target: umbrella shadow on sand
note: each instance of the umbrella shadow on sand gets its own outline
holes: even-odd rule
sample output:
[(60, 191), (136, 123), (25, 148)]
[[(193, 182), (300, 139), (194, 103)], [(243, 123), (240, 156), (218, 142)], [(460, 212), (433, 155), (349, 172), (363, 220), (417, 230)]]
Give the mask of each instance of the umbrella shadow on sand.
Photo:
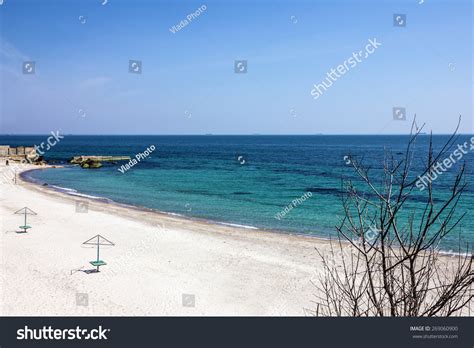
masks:
[(28, 233), (23, 230), (7, 230), (9, 231), (5, 231), (5, 234), (13, 233), (20, 234), (26, 234)]
[(79, 268), (71, 270), (70, 275), (72, 275), (78, 272), (81, 272), (86, 274), (99, 273), (96, 268), (90, 269), (84, 269), (84, 266), (82, 266)]

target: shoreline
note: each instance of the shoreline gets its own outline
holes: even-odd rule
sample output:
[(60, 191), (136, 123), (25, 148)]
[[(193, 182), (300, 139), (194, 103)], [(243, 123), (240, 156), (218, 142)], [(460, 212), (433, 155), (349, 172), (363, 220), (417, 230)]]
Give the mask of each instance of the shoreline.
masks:
[[(258, 234), (260, 236), (264, 234), (292, 237), (298, 239), (312, 240), (318, 244), (327, 245), (331, 242), (340, 243), (336, 235), (333, 239), (305, 233), (292, 232), (283, 230), (265, 229), (253, 226), (247, 226), (225, 222), (221, 222), (204, 218), (187, 216), (182, 214), (170, 212), (166, 212), (143, 206), (137, 206), (130, 204), (117, 202), (109, 198), (84, 194), (79, 192), (74, 189), (57, 187), (50, 185), (44, 186), (23, 176), (31, 171), (61, 168), (65, 166), (52, 165), (44, 165), (40, 168), (32, 168), (19, 172), (18, 179), (28, 187), (41, 193), (48, 196), (59, 197), (69, 202), (84, 201), (97, 204), (96, 208), (101, 207), (103, 212), (111, 212), (106, 208), (115, 207), (120, 208), (121, 216), (126, 216), (132, 219), (135, 219), (133, 212), (144, 214), (149, 217), (148, 222), (152, 222), (157, 219), (169, 218), (169, 221), (182, 223), (191, 225), (195, 223), (202, 226), (226, 229), (228, 233), (230, 230), (235, 229), (234, 233), (243, 233), (247, 234), (251, 231)], [(459, 253), (452, 250), (447, 250), (439, 249), (439, 254), (443, 257), (449, 257), (467, 254), (464, 252)], [(351, 246), (348, 241), (341, 239), (343, 245)], [(74, 190), (77, 194), (68, 193), (67, 190)], [(119, 214), (118, 211), (112, 213)], [(156, 215), (154, 219), (152, 215)]]
[[(51, 185), (44, 186), (40, 183), (23, 176), (31, 171), (61, 168), (65, 166), (59, 165), (44, 165), (40, 168), (30, 168), (23, 171), (19, 172), (19, 180), (32, 189), (41, 192), (42, 194), (60, 197), (66, 200), (74, 202), (80, 200), (98, 204), (96, 206), (102, 206), (102, 211), (107, 212), (107, 207), (115, 207), (123, 209), (123, 216), (127, 216), (134, 219), (133, 212), (146, 214), (150, 214), (150, 220), (153, 220), (153, 214), (157, 215), (155, 219), (167, 218), (171, 221), (177, 221), (182, 220), (181, 223), (196, 224), (217, 228), (230, 229), (234, 229), (240, 233), (248, 233), (251, 231), (260, 235), (265, 234), (275, 235), (285, 237), (301, 238), (309, 241), (313, 240), (318, 244), (329, 245), (330, 241), (338, 243), (337, 235), (332, 238), (326, 238), (313, 234), (292, 232), (284, 230), (266, 229), (254, 226), (248, 226), (196, 217), (189, 216), (178, 213), (161, 211), (157, 209), (118, 202), (106, 197), (88, 195), (77, 191), (71, 188), (58, 187)], [(449, 257), (467, 254), (464, 252), (459, 253), (452, 250), (439, 249), (438, 253), (442, 256)], [(347, 241), (341, 238), (341, 243), (348, 246), (351, 244)], [(72, 190), (78, 194), (67, 193), (69, 190)]]
[[(229, 222), (219, 221), (203, 218), (189, 216), (178, 213), (161, 211), (157, 209), (118, 202), (106, 197), (88, 195), (66, 187), (62, 188), (51, 185), (44, 186), (40, 183), (25, 177), (26, 174), (33, 171), (60, 168), (65, 166), (55, 166), (47, 165), (40, 168), (30, 168), (19, 173), (19, 179), (28, 186), (41, 192), (47, 195), (55, 193), (66, 199), (73, 200), (86, 200), (90, 203), (96, 203), (114, 206), (143, 213), (157, 214), (158, 217), (167, 217), (177, 219), (181, 219), (187, 222), (191, 223), (195, 222), (217, 227), (223, 227), (239, 229), (243, 232), (254, 231), (254, 232), (275, 234), (277, 235), (292, 236), (300, 238), (314, 239), (320, 242), (330, 242), (331, 238), (325, 238), (314, 234), (300, 233), (283, 230), (267, 229), (254, 226), (247, 226)], [(77, 194), (68, 193), (67, 190), (74, 190)]]

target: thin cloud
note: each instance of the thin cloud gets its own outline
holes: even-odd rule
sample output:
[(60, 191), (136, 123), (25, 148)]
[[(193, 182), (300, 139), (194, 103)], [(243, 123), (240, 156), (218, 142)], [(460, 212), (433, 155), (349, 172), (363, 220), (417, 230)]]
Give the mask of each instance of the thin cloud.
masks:
[(79, 88), (82, 89), (90, 89), (102, 87), (108, 84), (111, 80), (111, 78), (106, 76), (99, 76), (95, 77), (86, 79), (79, 83)]
[(27, 61), (31, 60), (27, 55), (23, 53), (18, 49), (11, 43), (5, 39), (1, 37), (0, 38), (0, 57), (8, 61)]

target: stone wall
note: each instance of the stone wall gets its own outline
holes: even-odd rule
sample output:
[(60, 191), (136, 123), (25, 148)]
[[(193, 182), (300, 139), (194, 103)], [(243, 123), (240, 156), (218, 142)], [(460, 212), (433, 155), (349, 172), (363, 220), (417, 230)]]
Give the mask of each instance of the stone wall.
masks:
[(8, 145), (0, 145), (0, 157), (7, 158), (16, 161), (20, 161), (23, 159), (29, 159), (34, 161), (38, 160), (36, 152), (34, 147), (26, 146), (11, 147)]
[(0, 157), (4, 157), (8, 156), (8, 152), (9, 146), (7, 145), (0, 145)]

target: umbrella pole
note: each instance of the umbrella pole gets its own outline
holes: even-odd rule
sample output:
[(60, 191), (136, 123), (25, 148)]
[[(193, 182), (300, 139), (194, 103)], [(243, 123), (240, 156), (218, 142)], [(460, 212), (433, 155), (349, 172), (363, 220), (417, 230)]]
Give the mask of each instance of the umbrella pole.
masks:
[[(99, 256), (99, 252), (100, 246), (99, 239), (98, 237), (97, 252), (97, 263), (100, 259)], [(97, 265), (97, 272), (99, 272), (99, 265)]]

